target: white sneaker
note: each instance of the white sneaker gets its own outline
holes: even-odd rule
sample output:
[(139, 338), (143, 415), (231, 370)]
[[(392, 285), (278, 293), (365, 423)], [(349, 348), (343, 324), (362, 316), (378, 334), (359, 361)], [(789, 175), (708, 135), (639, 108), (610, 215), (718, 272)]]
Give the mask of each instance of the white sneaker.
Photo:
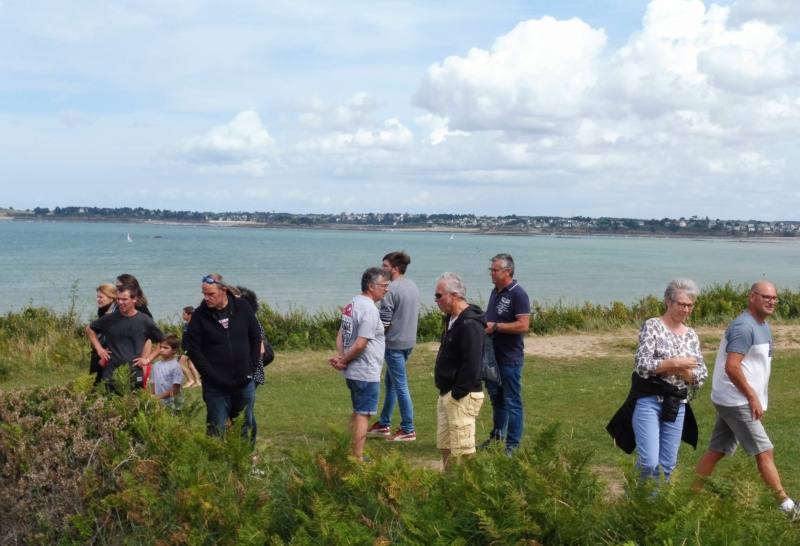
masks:
[(797, 520), (800, 515), (800, 504), (791, 499), (786, 499), (780, 506), (781, 509), (789, 515), (792, 521)]

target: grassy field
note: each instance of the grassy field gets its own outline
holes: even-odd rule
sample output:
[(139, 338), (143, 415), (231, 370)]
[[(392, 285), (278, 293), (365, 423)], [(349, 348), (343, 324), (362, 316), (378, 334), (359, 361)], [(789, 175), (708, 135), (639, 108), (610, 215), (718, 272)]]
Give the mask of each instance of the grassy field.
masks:
[[(618, 490), (624, 473), (634, 464), (636, 454), (628, 456), (613, 445), (604, 427), (627, 395), (636, 347), (636, 331), (629, 331), (630, 337), (617, 336), (606, 342), (603, 356), (568, 357), (527, 357), (523, 371), (523, 391), (525, 411), (525, 430), (522, 441), (523, 451), (537, 432), (553, 424), (559, 424), (561, 437), (571, 445), (593, 450), (592, 464), (609, 483), (612, 493)], [(258, 449), (280, 451), (301, 445), (317, 448), (330, 440), (332, 430), (346, 428), (351, 409), (348, 391), (342, 378), (327, 365), (328, 351), (297, 351), (277, 354), (275, 361), (266, 370), (267, 384), (257, 389), (256, 417), (259, 428)], [(800, 363), (800, 349), (779, 350), (775, 353), (770, 389), (770, 403), (764, 422), (776, 448), (776, 461), (788, 494), (800, 497), (800, 446), (795, 409), (800, 407), (800, 384), (793, 372)], [(435, 444), (437, 390), (432, 382), (437, 343), (417, 345), (408, 363), (408, 379), (414, 405), (418, 441), (393, 444), (381, 438), (369, 438), (366, 452), (374, 456), (396, 450), (412, 464), (430, 468), (440, 468), (440, 456)], [(691, 480), (694, 466), (708, 442), (715, 415), (710, 399), (710, 374), (708, 382), (692, 405), (699, 423), (700, 441), (696, 452), (686, 444), (682, 445), (674, 481)], [(48, 386), (64, 384), (83, 374), (83, 370), (65, 366), (44, 374), (19, 373), (0, 385), (1, 390), (10, 390), (32, 386)], [(487, 438), (491, 427), (491, 407), (487, 398), (477, 422), (477, 441)], [(721, 329), (719, 333), (702, 334), (706, 362), (711, 372)], [(717, 469), (718, 476), (735, 480), (741, 465), (723, 461)], [(186, 389), (184, 393), (188, 403), (202, 404), (201, 389)], [(755, 475), (755, 463), (740, 450), (733, 459), (745, 460), (747, 471)], [(204, 411), (200, 411), (190, 425), (203, 430)], [(399, 427), (400, 411), (395, 407), (393, 429)], [(560, 336), (563, 344), (575, 336)]]
[[(705, 493), (698, 495), (690, 490), (695, 464), (707, 445), (714, 418), (709, 381), (693, 404), (700, 431), (698, 452), (683, 444), (671, 486), (653, 499), (645, 488), (629, 487), (635, 457), (615, 448), (604, 427), (627, 396), (638, 334), (635, 326), (561, 335), (528, 336), (523, 379), (525, 426), (521, 448), (513, 462), (496, 453), (482, 453), (449, 475), (443, 475), (435, 442), (437, 392), (432, 381), (437, 343), (419, 343), (409, 360), (408, 377), (415, 408), (416, 442), (393, 444), (381, 438), (368, 439), (366, 452), (375, 462), (366, 468), (348, 459), (346, 426), (352, 410), (344, 380), (326, 364), (333, 350), (279, 351), (266, 372), (268, 384), (257, 389), (259, 475), (251, 473), (249, 449), (238, 441), (219, 442), (204, 435), (205, 412), (200, 389), (186, 389), (187, 410), (177, 419), (142, 397), (99, 397), (85, 393), (89, 355), (81, 324), (43, 310), (32, 309), (0, 321), (0, 533), (13, 543), (151, 543), (157, 538), (164, 544), (569, 544), (659, 545), (800, 544), (800, 528), (789, 524), (758, 477), (754, 461), (741, 452), (720, 464)], [(800, 407), (800, 386), (792, 373), (800, 361), (800, 324), (785, 322), (774, 326), (775, 350), (765, 424), (776, 447), (776, 462), (789, 496), (800, 497), (800, 467), (795, 409)], [(704, 325), (698, 329), (710, 371), (724, 327)], [(477, 442), (489, 437), (492, 409), (487, 398), (478, 420)], [(399, 425), (400, 415), (396, 408), (393, 429)]]

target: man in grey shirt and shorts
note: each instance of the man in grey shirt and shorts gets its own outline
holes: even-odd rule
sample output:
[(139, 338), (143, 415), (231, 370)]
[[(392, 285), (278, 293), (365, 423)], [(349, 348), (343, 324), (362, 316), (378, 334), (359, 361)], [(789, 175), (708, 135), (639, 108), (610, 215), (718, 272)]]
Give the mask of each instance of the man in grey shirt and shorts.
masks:
[[(699, 461), (695, 471), (701, 478), (711, 475), (717, 463), (726, 455), (732, 456), (740, 442), (748, 455), (755, 457), (758, 469), (765, 483), (773, 489), (781, 508), (793, 517), (800, 511), (800, 507), (784, 491), (774, 461), (774, 449), (761, 421), (768, 404), (768, 386), (773, 348), (770, 326), (766, 321), (767, 317), (773, 314), (778, 299), (775, 287), (768, 282), (760, 282), (753, 285), (750, 292), (748, 309), (740, 315), (730, 324), (721, 341), (715, 364), (712, 385), (711, 399), (717, 411), (717, 417), (708, 449)], [(697, 488), (702, 488), (702, 482), (698, 482)]]

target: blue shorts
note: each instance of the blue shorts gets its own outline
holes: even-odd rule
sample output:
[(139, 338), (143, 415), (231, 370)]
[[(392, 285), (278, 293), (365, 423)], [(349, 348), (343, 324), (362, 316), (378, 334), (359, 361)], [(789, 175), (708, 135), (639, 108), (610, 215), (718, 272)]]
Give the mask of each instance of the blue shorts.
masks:
[(380, 389), (380, 382), (370, 382), (348, 379), (346, 379), (346, 383), (350, 391), (352, 404), (354, 413), (365, 415), (373, 415), (377, 414)]

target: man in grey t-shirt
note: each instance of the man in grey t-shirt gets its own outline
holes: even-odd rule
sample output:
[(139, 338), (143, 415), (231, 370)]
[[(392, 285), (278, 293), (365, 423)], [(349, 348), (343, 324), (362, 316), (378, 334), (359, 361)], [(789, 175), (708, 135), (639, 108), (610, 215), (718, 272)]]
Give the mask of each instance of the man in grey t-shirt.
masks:
[[(770, 328), (765, 319), (772, 315), (778, 300), (776, 288), (768, 282), (758, 282), (750, 288), (748, 309), (730, 324), (721, 341), (714, 369), (711, 396), (717, 415), (709, 446), (698, 462), (696, 472), (700, 478), (710, 476), (719, 461), (727, 455), (732, 456), (740, 442), (748, 455), (754, 457), (763, 481), (773, 490), (782, 510), (788, 513), (794, 518), (800, 513), (800, 505), (787, 496), (783, 488), (779, 474), (774, 462), (774, 448), (762, 424), (762, 418), (768, 406), (767, 391), (771, 368), (773, 345)], [(702, 487), (702, 481), (698, 481), (696, 488)]]
[[(386, 348), (384, 357), (387, 368), (384, 381), (385, 395), (383, 407), (379, 420), (368, 430), (368, 434), (386, 436), (386, 441), (415, 441), (416, 435), (413, 420), (413, 406), (407, 380), (406, 364), (416, 343), (418, 317), (420, 304), (420, 294), (414, 282), (404, 276), (411, 259), (404, 251), (388, 253), (383, 259), (383, 270), (389, 277), (391, 284), (388, 292), (381, 303), (380, 317), (386, 330)], [(391, 430), (392, 416), (395, 403), (399, 406), (401, 417), (400, 427), (393, 435)]]
[(329, 359), (328, 363), (344, 377), (351, 394), (353, 413), (350, 420), (350, 428), (353, 435), (352, 455), (361, 460), (370, 416), (377, 413), (378, 399), (380, 388), (380, 375), (385, 345), (384, 328), (377, 308), (375, 304), (383, 298), (389, 287), (388, 277), (380, 268), (369, 268), (363, 274), (361, 280), (362, 293), (354, 297), (343, 310), (341, 324), (337, 337), (337, 348), (338, 356)]

